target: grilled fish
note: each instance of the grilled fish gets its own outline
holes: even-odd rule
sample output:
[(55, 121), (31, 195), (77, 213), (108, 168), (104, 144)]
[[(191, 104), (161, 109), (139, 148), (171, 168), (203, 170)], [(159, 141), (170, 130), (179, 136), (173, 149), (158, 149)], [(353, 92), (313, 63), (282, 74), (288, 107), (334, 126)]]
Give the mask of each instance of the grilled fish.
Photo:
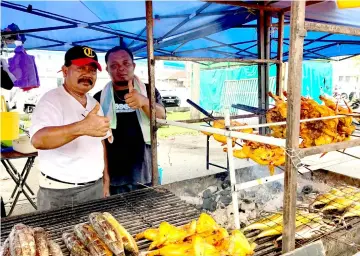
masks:
[(34, 227), (34, 237), (36, 245), (36, 256), (49, 256), (48, 239), (48, 235), (44, 229), (40, 227), (36, 227), (35, 229)]
[(95, 212), (96, 213), (91, 213), (89, 216), (89, 220), (92, 226), (103, 241), (115, 255), (116, 256), (125, 256), (124, 248), (122, 240), (122, 236), (117, 237), (117, 234), (114, 229), (101, 213)]
[(52, 256), (63, 256), (63, 254), (61, 248), (56, 242), (52, 240), (48, 240), (49, 255), (50, 254)]
[(341, 218), (342, 219), (346, 219), (344, 218), (359, 216), (360, 218), (360, 202), (355, 202), (357, 203), (353, 203), (350, 207), (347, 208)]
[(85, 246), (78, 240), (74, 234), (70, 233), (63, 233), (62, 238), (67, 248), (70, 252), (72, 256), (90, 256), (90, 254), (87, 250)]
[(112, 227), (115, 232), (116, 232), (117, 236), (118, 237), (122, 237), (122, 239), (126, 255), (129, 256), (136, 256), (139, 254), (139, 250), (136, 243), (134, 239), (127, 231), (110, 213), (104, 211), (103, 215), (104, 217)]
[(105, 244), (99, 237), (91, 226), (87, 224), (79, 224), (74, 227), (74, 231), (76, 235), (79, 239), (87, 248), (92, 256), (112, 256), (112, 254), (108, 247)]
[(7, 238), (4, 242), (3, 246), (2, 247), (2, 254), (0, 255), (5, 256), (11, 256), (10, 249), (10, 245), (9, 238)]
[(34, 236), (33, 229), (30, 228), (23, 224), (18, 224), (13, 227), (9, 237), (10, 247), (10, 251), (12, 256), (35, 256), (36, 254), (36, 246)]
[(245, 231), (254, 230), (265, 230), (277, 225), (282, 222), (283, 218), (282, 213), (276, 213), (261, 219), (247, 226), (243, 229), (244, 233)]
[(338, 195), (334, 194), (336, 193), (338, 193), (334, 191), (335, 193), (331, 193), (331, 191), (328, 193), (318, 195), (313, 202), (313, 203), (310, 204), (310, 208), (314, 208), (317, 209), (321, 208), (327, 204), (331, 201), (338, 197)]
[(352, 198), (351, 198), (340, 197), (336, 198), (327, 204), (322, 210), (322, 212), (324, 212), (332, 210), (342, 211), (344, 210), (351, 205), (354, 201)]
[[(321, 222), (322, 220), (321, 216), (319, 214), (313, 213), (298, 213), (296, 217), (296, 219), (295, 226), (298, 227), (302, 225), (306, 224), (310, 222)], [(269, 236), (281, 235), (283, 231), (283, 225), (281, 224), (282, 225), (278, 225), (270, 229), (263, 231), (257, 236), (256, 236), (255, 240), (261, 238)]]
[[(316, 222), (318, 221), (314, 222), (309, 222), (311, 223), (301, 225), (296, 228), (295, 239), (300, 240), (306, 239), (310, 239), (321, 234), (321, 232), (329, 231), (334, 228), (322, 222)], [(282, 240), (282, 236), (281, 236), (275, 241), (278, 241)]]

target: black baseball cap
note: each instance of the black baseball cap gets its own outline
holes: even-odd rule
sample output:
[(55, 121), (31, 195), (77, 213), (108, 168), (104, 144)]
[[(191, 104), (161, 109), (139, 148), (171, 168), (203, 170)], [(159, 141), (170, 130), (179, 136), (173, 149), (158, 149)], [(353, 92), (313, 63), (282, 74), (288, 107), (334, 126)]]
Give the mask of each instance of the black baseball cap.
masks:
[(95, 51), (90, 47), (86, 46), (75, 46), (71, 48), (65, 53), (65, 66), (69, 66), (73, 64), (77, 66), (82, 66), (87, 65), (92, 63), (96, 65), (97, 69), (100, 71), (102, 71), (101, 65), (99, 64), (97, 55)]

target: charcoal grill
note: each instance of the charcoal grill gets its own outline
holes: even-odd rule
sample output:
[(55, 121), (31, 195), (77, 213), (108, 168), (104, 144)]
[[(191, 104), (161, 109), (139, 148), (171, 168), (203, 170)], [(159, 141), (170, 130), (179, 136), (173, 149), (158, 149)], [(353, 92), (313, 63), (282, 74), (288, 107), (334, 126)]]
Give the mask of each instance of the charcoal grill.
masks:
[[(122, 194), (104, 199), (91, 201), (86, 203), (50, 211), (46, 211), (23, 215), (5, 218), (1, 219), (1, 242), (3, 243), (14, 225), (18, 223), (22, 223), (34, 227), (40, 226), (49, 232), (50, 237), (60, 245), (63, 251), (64, 255), (70, 255), (64, 244), (61, 237), (64, 232), (72, 231), (75, 225), (81, 223), (88, 221), (88, 215), (93, 212), (99, 211), (103, 212), (108, 211), (133, 235), (143, 231), (148, 228), (153, 227), (157, 227), (161, 222), (166, 221), (177, 226), (183, 225), (200, 216), (200, 211), (182, 201), (168, 190), (160, 189), (148, 188)], [(139, 250), (146, 250), (150, 243), (143, 240), (138, 242)]]
[[(18, 223), (22, 223), (34, 227), (40, 226), (47, 230), (51, 238), (58, 243), (61, 247), (65, 256), (70, 255), (61, 238), (62, 233), (72, 231), (76, 224), (87, 222), (89, 213), (100, 211), (108, 211), (133, 235), (152, 227), (157, 227), (161, 222), (166, 221), (174, 225), (179, 226), (183, 225), (199, 217), (200, 211), (181, 200), (168, 190), (161, 188), (148, 188), (122, 194), (104, 199), (92, 201), (74, 206), (71, 206), (51, 211), (46, 211), (5, 218), (1, 219), (1, 242), (3, 243), (14, 225)], [(281, 255), (281, 246), (275, 246), (273, 237), (266, 237), (256, 241), (257, 246), (255, 250), (255, 256), (274, 256)], [(144, 240), (139, 240), (138, 244), (140, 251), (146, 251), (151, 242)], [(354, 218), (347, 223), (353, 226), (360, 228), (360, 218)], [(250, 239), (257, 235), (258, 231), (244, 233)], [(296, 245), (301, 246), (311, 241), (300, 243)]]

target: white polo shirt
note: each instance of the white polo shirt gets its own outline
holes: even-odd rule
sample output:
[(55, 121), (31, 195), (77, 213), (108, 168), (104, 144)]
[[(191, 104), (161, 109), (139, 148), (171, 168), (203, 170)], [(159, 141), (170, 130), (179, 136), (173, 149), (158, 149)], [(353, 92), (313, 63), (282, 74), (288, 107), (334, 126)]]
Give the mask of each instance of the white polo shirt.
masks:
[[(104, 138), (85, 136), (81, 136), (67, 144), (55, 149), (47, 150), (39, 150), (38, 155), (39, 155), (40, 171), (50, 177), (63, 181), (73, 183), (83, 183), (97, 180), (103, 176), (104, 164), (104, 152), (102, 142)], [(87, 95), (87, 106), (85, 108), (61, 86), (46, 93), (39, 101), (32, 116), (32, 125), (30, 129), (31, 138), (35, 133), (43, 128), (53, 126), (63, 126), (83, 120), (86, 115), (95, 107), (97, 101), (89, 95)], [(97, 114), (103, 116), (103, 112), (101, 109)]]

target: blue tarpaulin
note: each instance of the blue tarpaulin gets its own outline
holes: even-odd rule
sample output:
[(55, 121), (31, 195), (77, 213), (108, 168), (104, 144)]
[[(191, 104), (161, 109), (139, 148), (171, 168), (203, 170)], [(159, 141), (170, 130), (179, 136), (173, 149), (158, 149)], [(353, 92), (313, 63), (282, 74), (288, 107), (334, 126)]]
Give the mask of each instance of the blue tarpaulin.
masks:
[[(85, 44), (92, 47), (102, 53), (114, 46), (119, 45), (121, 40), (134, 51), (136, 56), (142, 58), (146, 57), (145, 1), (139, 1), (1, 1), (1, 25), (3, 29), (12, 23), (17, 24), (21, 30), (25, 30), (26, 40), (25, 45), (26, 49), (38, 49), (64, 51), (76, 44)], [(256, 36), (256, 11), (246, 8), (199, 1), (153, 1), (155, 53), (156, 55), (223, 58), (227, 57), (251, 59), (257, 58)], [(304, 59), (323, 59), (335, 56), (355, 55), (360, 53), (360, 37), (311, 32), (308, 32), (305, 39), (304, 54)], [(337, 9), (335, 2), (327, 1), (320, 3), (316, 1), (307, 7), (306, 16), (307, 20), (360, 27), (360, 21), (359, 8), (347, 9)], [(271, 58), (276, 57), (277, 41), (277, 31), (275, 25), (272, 29)], [(289, 26), (285, 26), (284, 35), (284, 60), (288, 60)], [(291, 2), (282, 0), (271, 4), (271, 6), (285, 8), (290, 6)], [(255, 26), (243, 28), (243, 24)], [(289, 11), (284, 13), (288, 20)], [(277, 22), (274, 16), (273, 22)]]
[[(227, 103), (234, 104), (241, 104), (256, 107), (258, 107), (258, 99), (257, 95), (258, 89), (258, 65), (253, 65), (251, 66), (244, 66), (236, 68), (207, 70), (202, 70), (200, 73), (200, 106), (209, 111), (221, 112)], [(303, 63), (302, 90), (302, 96), (309, 96), (320, 103), (319, 98), (320, 94), (332, 94), (332, 88), (333, 70), (332, 63), (307, 61)], [(270, 84), (270, 91), (275, 93), (275, 86), (276, 66), (272, 65), (269, 70)], [(273, 100), (270, 100), (270, 104), (272, 104)], [(228, 95), (225, 94), (229, 91)]]

